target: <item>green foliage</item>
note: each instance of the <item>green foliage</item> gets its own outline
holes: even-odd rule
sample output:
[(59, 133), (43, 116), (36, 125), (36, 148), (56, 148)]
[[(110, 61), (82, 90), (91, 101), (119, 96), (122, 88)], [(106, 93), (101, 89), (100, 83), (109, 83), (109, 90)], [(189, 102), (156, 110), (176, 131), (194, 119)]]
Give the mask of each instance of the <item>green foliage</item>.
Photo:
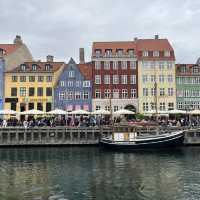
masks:
[(138, 114), (135, 114), (136, 119), (137, 119), (141, 120), (145, 118), (146, 117), (142, 114), (140, 113), (136, 113)]

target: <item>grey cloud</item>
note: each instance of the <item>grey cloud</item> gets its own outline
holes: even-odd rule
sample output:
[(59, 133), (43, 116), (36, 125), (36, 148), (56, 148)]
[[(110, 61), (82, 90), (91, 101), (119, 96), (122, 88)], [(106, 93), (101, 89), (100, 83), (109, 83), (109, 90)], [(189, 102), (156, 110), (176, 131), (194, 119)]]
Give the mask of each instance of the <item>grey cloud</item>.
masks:
[(16, 34), (22, 35), (23, 39), (30, 49), (36, 59), (45, 59), (46, 54), (53, 54), (59, 60), (63, 60), (68, 61), (71, 56), (78, 60), (78, 51), (79, 47), (85, 47), (87, 60), (90, 60), (91, 48), (92, 41), (120, 40), (131, 40), (135, 37), (146, 38), (150, 38), (157, 34), (164, 38), (168, 38), (175, 48), (177, 62), (188, 63), (194, 63), (200, 54), (199, 48), (200, 44), (199, 34), (200, 35), (199, 23), (200, 13), (200, 0), (191, 0), (171, 0), (167, 1), (161, 0), (156, 0), (152, 1), (146, 0), (79, 0), (45, 0), (41, 1), (27, 0), (16, 1), (14, 0), (1, 0), (0, 7), (1, 35), (1, 43), (7, 43), (13, 39)]

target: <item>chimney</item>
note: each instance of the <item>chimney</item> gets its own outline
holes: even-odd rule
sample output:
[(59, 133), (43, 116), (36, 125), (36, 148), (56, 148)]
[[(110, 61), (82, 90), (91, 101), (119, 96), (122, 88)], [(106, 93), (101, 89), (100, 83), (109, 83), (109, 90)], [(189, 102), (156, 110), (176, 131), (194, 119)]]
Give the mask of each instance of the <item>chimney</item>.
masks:
[(134, 39), (135, 43), (138, 39), (136, 36)]
[(50, 55), (47, 55), (46, 60), (48, 62), (53, 62), (54, 60), (54, 56)]
[(17, 35), (16, 36), (14, 40), (14, 44), (18, 45), (22, 45), (23, 43), (22, 38), (21, 40), (21, 36)]
[(155, 40), (158, 40), (159, 39), (159, 35), (155, 35)]
[(84, 52), (84, 48), (79, 48), (79, 60), (80, 64), (84, 64), (85, 63)]

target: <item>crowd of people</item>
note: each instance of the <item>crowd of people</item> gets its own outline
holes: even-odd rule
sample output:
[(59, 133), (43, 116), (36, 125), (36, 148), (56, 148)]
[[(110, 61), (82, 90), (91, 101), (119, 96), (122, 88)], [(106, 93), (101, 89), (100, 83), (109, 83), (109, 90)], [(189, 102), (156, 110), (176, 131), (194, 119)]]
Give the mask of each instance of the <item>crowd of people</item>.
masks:
[(103, 116), (83, 116), (75, 117), (77, 116), (65, 117), (58, 116), (56, 117), (44, 117), (40, 118), (28, 117), (27, 119), (19, 120), (16, 118), (4, 119), (0, 119), (0, 126), (3, 127), (11, 127), (22, 126), (26, 128), (35, 127), (47, 127), (45, 126), (54, 127), (58, 126), (75, 127), (89, 127), (100, 126), (109, 125), (112, 123), (117, 124), (121, 122), (128, 122), (133, 123), (137, 122), (150, 123), (156, 123), (161, 126), (171, 127), (174, 126), (192, 126), (192, 127), (196, 126), (200, 126), (200, 118), (198, 117), (194, 117), (184, 116), (177, 118), (179, 119), (173, 118), (161, 117), (157, 118), (153, 117), (146, 117), (142, 119), (138, 119), (134, 117), (130, 118), (129, 118), (122, 116), (115, 117), (112, 121), (109, 115), (105, 116), (107, 115)]

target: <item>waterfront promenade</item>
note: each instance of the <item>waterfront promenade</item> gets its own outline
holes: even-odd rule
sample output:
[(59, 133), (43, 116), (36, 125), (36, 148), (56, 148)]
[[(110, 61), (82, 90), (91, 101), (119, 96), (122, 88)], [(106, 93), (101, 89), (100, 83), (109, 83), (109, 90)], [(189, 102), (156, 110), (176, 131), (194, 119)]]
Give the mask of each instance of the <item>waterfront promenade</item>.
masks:
[[(40, 127), (28, 128), (26, 129), (22, 127), (12, 127), (0, 128), (0, 146), (49, 146), (82, 145), (98, 145), (99, 139), (102, 134), (107, 135), (111, 134), (111, 130), (109, 126), (102, 126), (101, 128), (97, 127), (70, 127), (72, 128), (60, 126), (58, 127)], [(184, 144), (187, 145), (200, 145), (200, 128), (194, 128), (194, 129), (186, 127), (169, 127), (166, 129), (161, 128), (160, 131), (163, 132), (173, 131), (182, 129), (185, 133), (185, 137)], [(156, 134), (157, 129), (153, 128), (139, 128), (137, 131), (143, 134), (151, 132), (152, 134)]]

